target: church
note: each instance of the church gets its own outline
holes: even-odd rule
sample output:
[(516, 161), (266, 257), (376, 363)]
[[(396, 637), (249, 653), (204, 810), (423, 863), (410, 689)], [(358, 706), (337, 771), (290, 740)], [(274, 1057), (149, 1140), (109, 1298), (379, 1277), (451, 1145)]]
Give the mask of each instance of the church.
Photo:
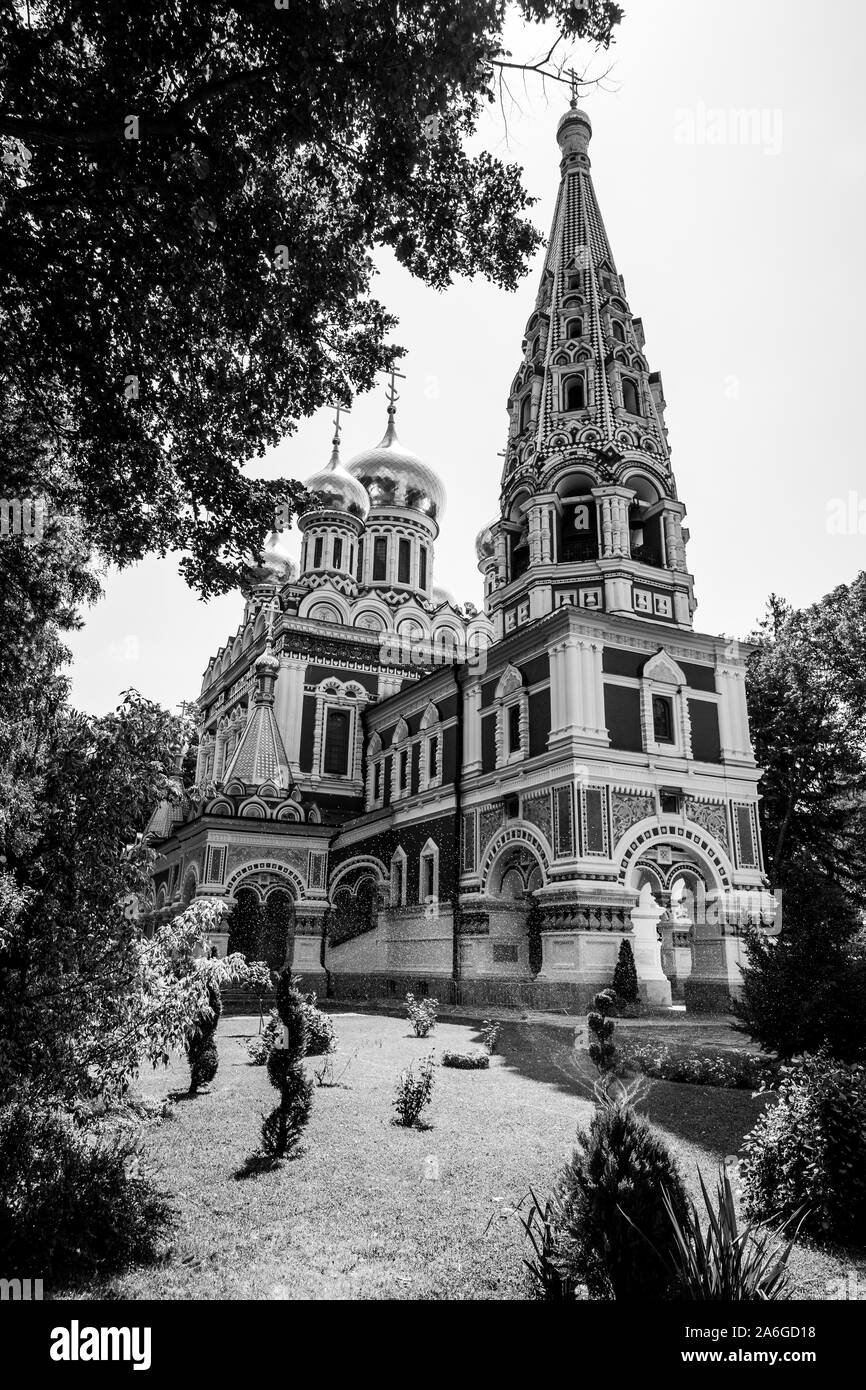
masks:
[(197, 704), (199, 735), (196, 789), (184, 804), (160, 807), (149, 827), (158, 855), (152, 906), (171, 909), (197, 895), (283, 905), (287, 956), (307, 987), (339, 999), (399, 1000), (408, 990), (450, 1003), (580, 1011), (611, 979), (622, 941), (632, 942), (643, 1001), (654, 1008), (682, 1000), (690, 1011), (723, 1009), (739, 988), (743, 926), (766, 895), (758, 820), (759, 776), (751, 745), (745, 688), (747, 646), (697, 631), (684, 516), (671, 465), (661, 376), (647, 365), (643, 324), (631, 311), (590, 179), (590, 118), (573, 102), (557, 126), (561, 176), (547, 253), (507, 400), (509, 422), (498, 514), (477, 536), (485, 611), (459, 605), (434, 580), (435, 556), (447, 498), (437, 474), (398, 439), (393, 375), (384, 438), (343, 463), (338, 415), (331, 459), (305, 482), (313, 500), (299, 518), (300, 561), (287, 558), (284, 535), (273, 532), (246, 588), (243, 621), (207, 666)]

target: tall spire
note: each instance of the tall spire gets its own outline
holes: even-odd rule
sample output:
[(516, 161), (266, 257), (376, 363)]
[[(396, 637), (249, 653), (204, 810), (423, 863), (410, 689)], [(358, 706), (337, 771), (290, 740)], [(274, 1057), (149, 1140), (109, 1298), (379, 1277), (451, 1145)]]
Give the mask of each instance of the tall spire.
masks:
[(524, 609), (507, 606), (538, 584), (533, 612), (564, 602), (690, 626), (694, 602), (692, 582), (686, 568), (682, 515), (670, 462), (660, 374), (648, 368), (641, 320), (633, 315), (605, 228), (590, 171), (592, 122), (578, 103), (574, 76), (571, 100), (555, 131), (560, 153), (560, 179), (552, 226), (534, 307), (526, 325), (521, 366), (513, 380), (508, 405), (510, 424), (502, 474), (501, 520), (479, 552), (492, 613), (502, 604), (505, 632)]
[[(510, 403), (512, 418), (503, 482), (526, 461), (541, 462), (551, 453), (576, 444), (643, 450), (669, 475), (669, 454), (662, 413), (661, 377), (651, 373), (643, 353), (644, 339), (641, 321), (632, 314), (607, 235), (591, 176), (588, 149), (592, 134), (591, 120), (577, 102), (573, 84), (571, 104), (559, 121), (556, 136), (561, 153), (561, 178), (549, 241), (534, 311), (527, 324), (524, 361), (513, 383)], [(571, 395), (565, 390), (568, 377), (576, 377)]]

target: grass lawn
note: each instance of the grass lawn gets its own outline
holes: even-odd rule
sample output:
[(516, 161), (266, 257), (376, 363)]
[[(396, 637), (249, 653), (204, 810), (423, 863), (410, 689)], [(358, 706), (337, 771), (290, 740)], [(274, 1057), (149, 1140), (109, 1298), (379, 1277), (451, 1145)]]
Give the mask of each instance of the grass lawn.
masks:
[[(241, 1177), (245, 1161), (257, 1147), (262, 1114), (276, 1103), (264, 1069), (250, 1065), (244, 1042), (259, 1029), (257, 1017), (223, 1018), (219, 1028), (220, 1070), (211, 1088), (194, 1099), (177, 1096), (170, 1118), (146, 1130), (145, 1166), (172, 1199), (178, 1215), (173, 1247), (164, 1264), (134, 1270), (107, 1284), (68, 1291), (66, 1296), (175, 1299), (250, 1298), (508, 1298), (525, 1296), (523, 1231), (511, 1210), (531, 1185), (543, 1195), (572, 1147), (575, 1129), (593, 1114), (588, 1084), (594, 1069), (585, 1070), (567, 1029), (528, 1023), (506, 1023), (488, 1072), (437, 1068), (428, 1128), (407, 1130), (390, 1124), (396, 1075), (412, 1059), (478, 1046), (478, 1030), (471, 1022), (439, 1021), (431, 1039), (415, 1039), (405, 1019), (367, 1013), (333, 1012), (338, 1039), (335, 1073), (349, 1063), (340, 1087), (316, 1089), (303, 1154), (274, 1170)], [(745, 1092), (653, 1081), (644, 1108), (677, 1154), (688, 1184), (695, 1189), (697, 1164), (711, 1181), (719, 1159), (735, 1153), (765, 1103)], [(866, 1260), (804, 1248), (794, 1255), (795, 1297), (831, 1297), (827, 1284), (852, 1269), (866, 1278)], [(187, 1066), (180, 1061), (142, 1079), (143, 1092), (155, 1098), (188, 1085)], [(439, 1177), (425, 1177), (433, 1157)]]

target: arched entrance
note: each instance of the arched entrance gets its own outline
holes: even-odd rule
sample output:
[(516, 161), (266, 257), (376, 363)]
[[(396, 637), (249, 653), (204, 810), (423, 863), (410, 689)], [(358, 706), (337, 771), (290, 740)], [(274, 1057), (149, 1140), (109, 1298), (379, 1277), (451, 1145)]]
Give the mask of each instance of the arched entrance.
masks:
[(501, 977), (510, 975), (524, 979), (531, 975), (527, 918), (534, 891), (544, 886), (546, 879), (544, 853), (531, 837), (512, 830), (503, 833), (489, 850), (482, 878), (489, 926), (489, 935), (486, 943), (484, 969)]
[(292, 960), (294, 943), (296, 910), (294, 896), (289, 886), (281, 884), (275, 887), (267, 887), (251, 878), (242, 880), (235, 888), (232, 896), (234, 905), (229, 920), (229, 952), (241, 952), (248, 960), (263, 960), (272, 970), (279, 970)]

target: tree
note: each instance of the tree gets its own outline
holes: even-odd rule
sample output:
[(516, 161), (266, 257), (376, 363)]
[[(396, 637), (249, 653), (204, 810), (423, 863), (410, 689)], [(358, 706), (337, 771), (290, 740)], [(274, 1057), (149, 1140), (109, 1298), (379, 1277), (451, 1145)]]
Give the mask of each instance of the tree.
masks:
[(301, 1064), (307, 1048), (307, 1025), (301, 997), (292, 981), (290, 968), (285, 967), (279, 976), (276, 989), (276, 1008), (284, 1028), (284, 1046), (272, 1049), (267, 1062), (268, 1077), (280, 1096), (278, 1105), (264, 1120), (262, 1128), (262, 1146), (265, 1154), (273, 1158), (283, 1158), (296, 1147), (308, 1121), (312, 1101), (313, 1083), (306, 1075)]
[(866, 665), (866, 572), (847, 585), (842, 585), (811, 607), (798, 611), (774, 595), (755, 639), (759, 646), (748, 662), (748, 693), (757, 762), (763, 769), (760, 811), (763, 842), (771, 886), (782, 891), (781, 933), (775, 943), (752, 931), (748, 936), (742, 995), (733, 1007), (743, 1029), (768, 1049), (787, 1057), (826, 1044), (839, 1058), (863, 1056), (863, 1020), (866, 1016), (866, 950), (863, 939), (863, 916), (866, 905)]
[[(0, 10), (0, 257), (7, 271), (0, 286), (0, 381), (5, 392), (18, 394), (52, 446), (70, 459), (65, 506), (75, 506), (92, 543), (111, 561), (126, 564), (152, 551), (182, 550), (186, 577), (206, 594), (233, 587), (284, 503), (286, 522), (300, 495), (296, 484), (252, 480), (240, 467), (291, 432), (298, 419), (332, 400), (346, 401), (401, 351), (387, 342), (395, 320), (371, 294), (374, 248), (387, 246), (412, 273), (440, 288), (457, 275), (482, 274), (510, 289), (538, 244), (518, 168), (464, 147), (513, 62), (502, 43), (507, 10), (528, 22), (554, 21), (564, 39), (609, 46), (622, 11), (606, 0), (422, 0), (409, 6), (378, 0), (359, 5), (303, 0), (282, 6), (214, 0), (152, 12), (96, 0), (46, 0)], [(557, 77), (556, 62), (541, 61), (533, 70)]]
[(639, 996), (638, 980), (632, 947), (630, 942), (624, 939), (621, 943), (612, 983), (612, 988), (618, 1000), (627, 1005), (638, 1004)]

